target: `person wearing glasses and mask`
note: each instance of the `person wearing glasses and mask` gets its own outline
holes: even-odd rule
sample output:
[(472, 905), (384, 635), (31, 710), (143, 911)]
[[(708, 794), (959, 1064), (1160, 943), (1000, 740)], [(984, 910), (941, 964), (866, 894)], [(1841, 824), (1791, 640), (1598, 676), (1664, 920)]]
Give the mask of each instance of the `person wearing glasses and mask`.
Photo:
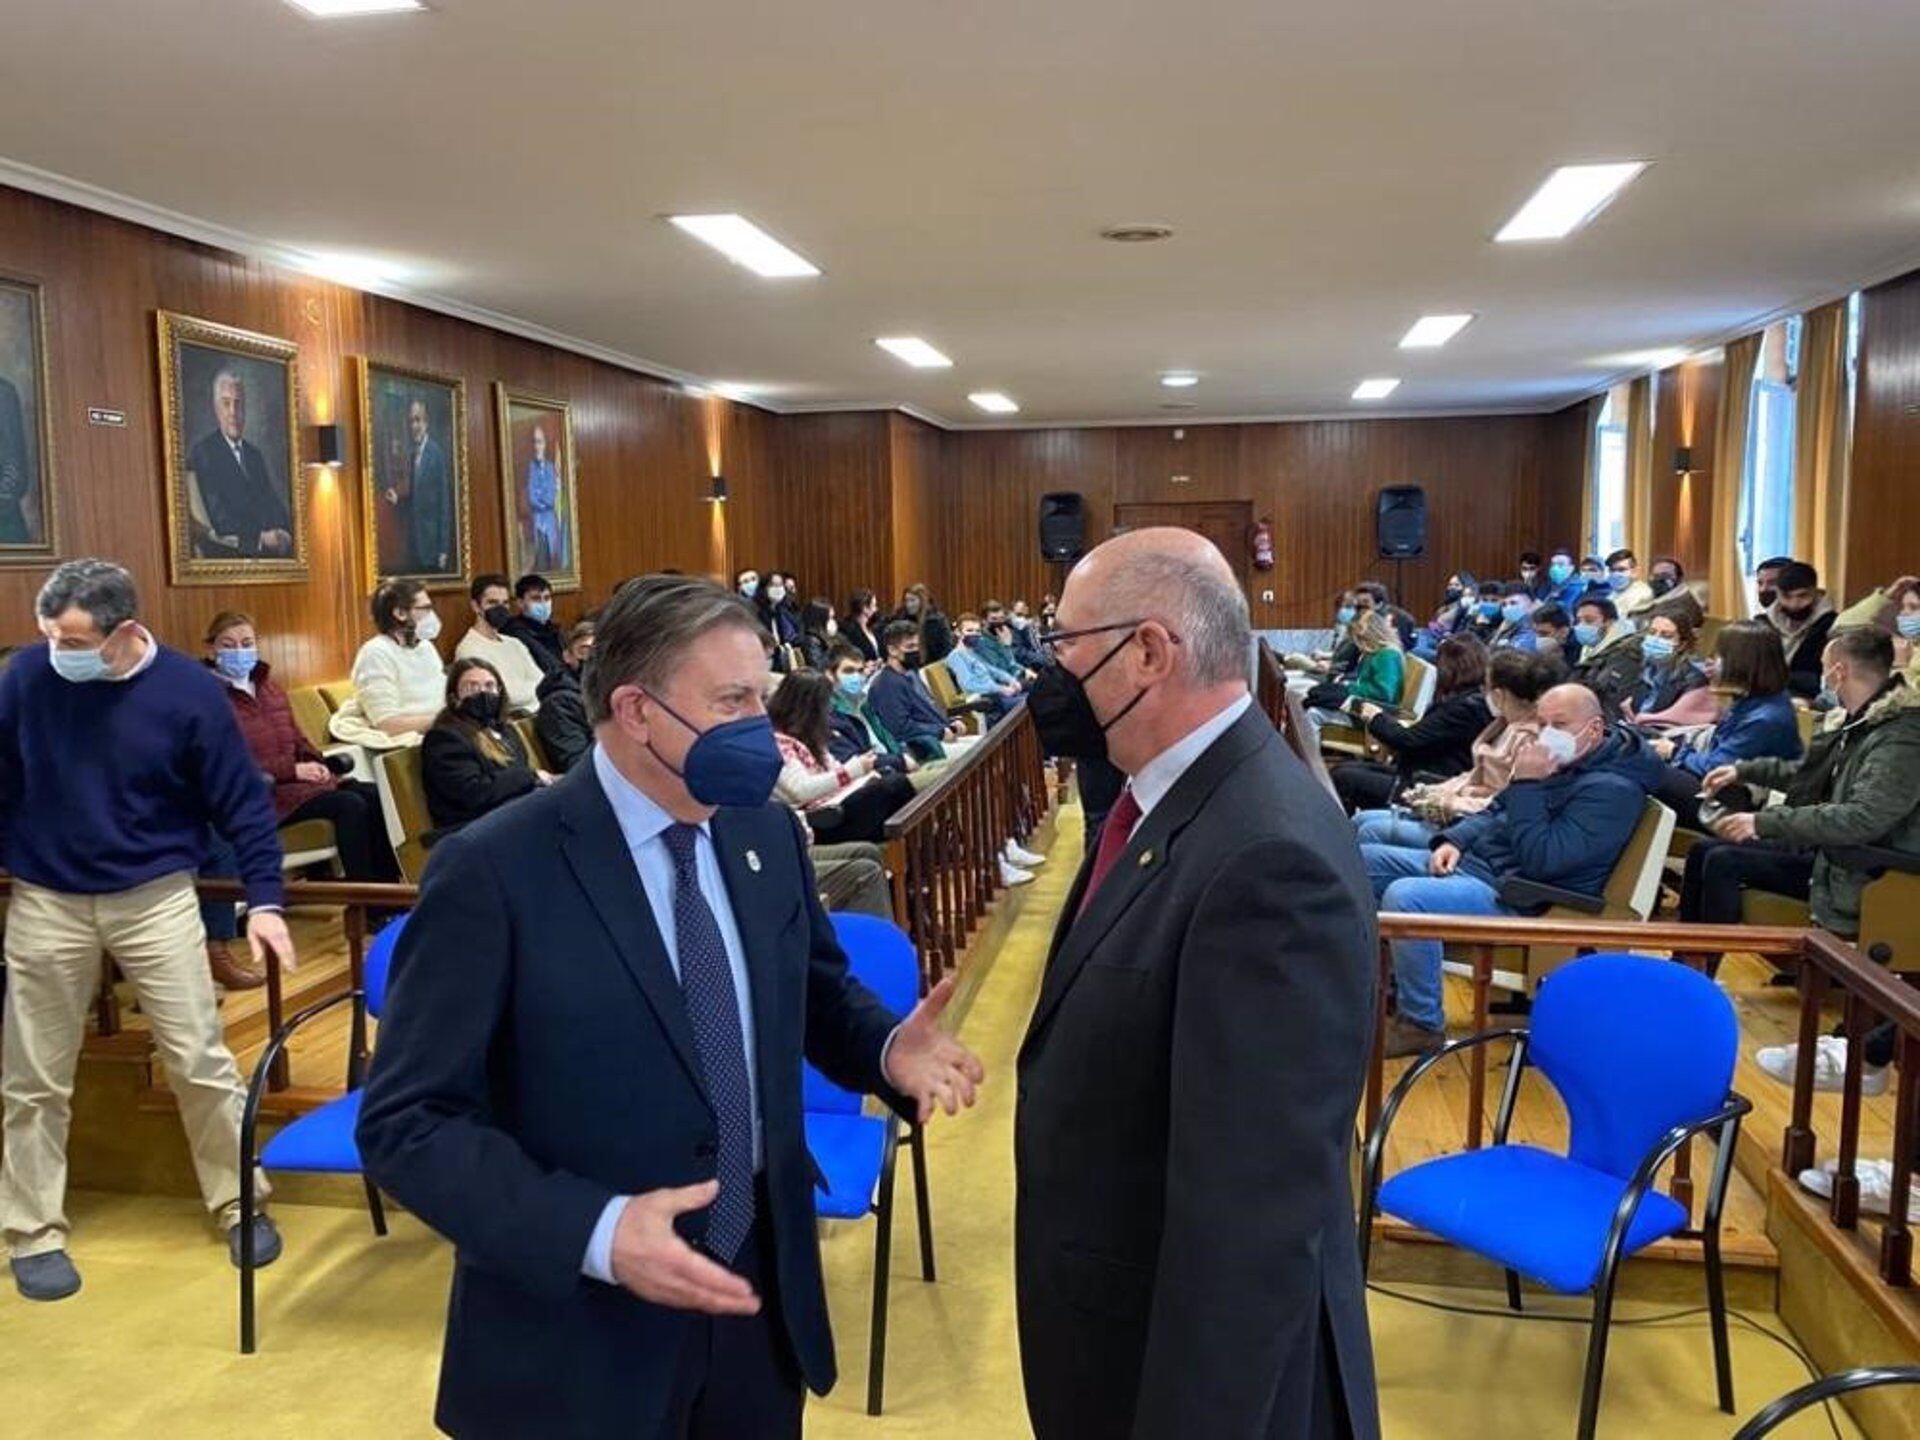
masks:
[(396, 579), (384, 582), (371, 597), (370, 608), (377, 633), (362, 645), (350, 670), (357, 700), (368, 724), (384, 735), (408, 741), (432, 727), (443, 705), (444, 665), (434, 643), (442, 627), (426, 587), (416, 580)]
[(825, 1393), (836, 1378), (803, 1116), (804, 1064), (919, 1121), (972, 1104), (983, 1068), (939, 1023), (955, 985), (946, 978), (903, 1018), (856, 981), (820, 902), (801, 827), (771, 795), (782, 764), (762, 698), (768, 688), (767, 639), (750, 604), (705, 580), (651, 575), (629, 584), (600, 614), (585, 698), (597, 734), (592, 756), (557, 784), (488, 815), (438, 845), (398, 948), (357, 1136), (370, 1178), (454, 1243), (455, 1268), (435, 1419), (447, 1433), (471, 1437), (679, 1436), (699, 1440), (799, 1440), (804, 1388)]
[(474, 820), (548, 782), (554, 777), (533, 768), (517, 730), (506, 720), (504, 685), (500, 674), (485, 659), (469, 658), (456, 661), (447, 675), (445, 708), (422, 742), (421, 771), (435, 843)]
[[(1027, 698), (1043, 747), (1055, 755), (1110, 760), (1126, 779), (1068, 897), (1021, 1055), (1015, 1141), (1017, 1314), (1029, 1416), (1037, 1440), (1186, 1435), (1378, 1437), (1377, 1403), (1347, 1168), (1370, 1043), (1376, 951), (1372, 901), (1347, 819), (1251, 701), (1249, 615), (1240, 581), (1212, 543), (1188, 530), (1149, 527), (1103, 542), (1071, 571), (1048, 643), (1055, 657)], [(1233, 1097), (1287, 1095), (1279, 1106), (1238, 1104)]]
[(1639, 577), (1637, 556), (1631, 549), (1621, 548), (1613, 551), (1605, 558), (1606, 572), (1605, 582), (1620, 616), (1631, 616), (1655, 598), (1655, 592), (1649, 583)]

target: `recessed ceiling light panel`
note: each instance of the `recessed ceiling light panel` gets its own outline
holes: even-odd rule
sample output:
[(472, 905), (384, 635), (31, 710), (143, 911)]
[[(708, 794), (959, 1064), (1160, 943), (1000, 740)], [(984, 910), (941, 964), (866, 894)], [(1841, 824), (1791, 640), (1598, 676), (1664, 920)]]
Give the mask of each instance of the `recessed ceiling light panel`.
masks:
[(1561, 239), (1596, 217), (1626, 185), (1647, 169), (1647, 162), (1633, 161), (1560, 167), (1556, 169), (1495, 236), (1496, 241), (1507, 242)]
[(1173, 371), (1162, 374), (1160, 382), (1164, 387), (1177, 389), (1194, 387), (1198, 384), (1199, 376), (1191, 371)]
[(1471, 313), (1430, 315), (1422, 316), (1409, 330), (1399, 343), (1402, 349), (1435, 348), (1443, 346), (1475, 319)]
[(1371, 401), (1384, 399), (1395, 391), (1400, 383), (1398, 378), (1367, 378), (1360, 382), (1352, 393), (1352, 399), (1359, 401)]
[(718, 251), (734, 262), (764, 278), (814, 277), (820, 274), (819, 268), (741, 215), (726, 213), (702, 215), (676, 215), (668, 217), (675, 226)]
[(1020, 407), (1012, 398), (998, 391), (982, 391), (970, 393), (968, 399), (978, 408), (989, 413), (998, 414), (1007, 414), (1016, 413)]
[(427, 8), (422, 0), (286, 0), (294, 7), (315, 18), (326, 19), (422, 11)]
[(952, 360), (919, 337), (883, 337), (874, 339), (875, 344), (914, 368), (930, 369), (952, 367)]

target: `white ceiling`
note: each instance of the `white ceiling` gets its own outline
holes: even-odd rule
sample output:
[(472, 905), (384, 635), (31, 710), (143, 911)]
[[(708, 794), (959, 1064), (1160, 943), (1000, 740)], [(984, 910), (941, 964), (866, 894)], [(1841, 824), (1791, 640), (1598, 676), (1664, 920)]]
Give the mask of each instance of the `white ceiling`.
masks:
[[(1920, 264), (1920, 11), (1914, 0), (1160, 0), (701, 0), (435, 0), (432, 14), (316, 23), (275, 0), (44, 0), (7, 7), (0, 50), (0, 156), (266, 246), (375, 254), (400, 268), (399, 288), (509, 318), (661, 372), (744, 385), (774, 409), (900, 404), (950, 424), (990, 423), (965, 401), (969, 390), (1003, 389), (1022, 403), (1021, 422), (1171, 419), (1162, 402), (1194, 401), (1185, 419), (1376, 412), (1347, 398), (1362, 376), (1403, 376), (1391, 413), (1550, 407), (1595, 389), (1651, 350), (1716, 342), (1757, 319)], [(1497, 247), (1488, 238), (1555, 164), (1629, 158), (1655, 162), (1591, 227), (1560, 244)], [(823, 267), (815, 280), (758, 281), (662, 222), (665, 212), (742, 211)], [(1464, 310), (1482, 317), (1446, 350), (1400, 353), (1397, 338), (1421, 312)], [(869, 341), (920, 334), (957, 360), (950, 372), (910, 372)], [(1100, 226), (1137, 219), (1175, 225), (1174, 240), (1138, 248), (1099, 242)], [(1196, 390), (1162, 391), (1156, 376), (1176, 366), (1202, 372)]]

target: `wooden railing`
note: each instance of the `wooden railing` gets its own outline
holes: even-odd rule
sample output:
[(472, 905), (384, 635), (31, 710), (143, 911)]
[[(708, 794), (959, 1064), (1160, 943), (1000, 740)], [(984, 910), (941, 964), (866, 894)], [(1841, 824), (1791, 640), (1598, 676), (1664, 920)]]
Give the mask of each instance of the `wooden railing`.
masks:
[(1257, 644), (1255, 695), (1256, 703), (1317, 780), (1331, 792), (1333, 788), (1331, 777), (1320, 751), (1317, 736), (1308, 722), (1300, 699), (1289, 690), (1284, 665), (1263, 638)]
[(1007, 839), (1027, 837), (1045, 816), (1049, 802), (1043, 756), (1030, 714), (1021, 706), (953, 760), (937, 780), (887, 820), (885, 835), (896, 910), (913, 939), (922, 962), (923, 989), (931, 986), (957, 965), (971, 935), (1000, 886), (999, 858)]
[(1879, 1270), (1888, 1285), (1907, 1287), (1912, 1281), (1912, 1237), (1907, 1213), (1920, 1139), (1920, 996), (1908, 983), (1832, 937), (1816, 931), (1802, 950), (1798, 979), (1801, 1006), (1792, 1115), (1783, 1139), (1782, 1168), (1791, 1176), (1816, 1164), (1818, 1137), (1813, 1129), (1814, 1061), (1827, 1003), (1839, 999), (1848, 1046), (1843, 1082), (1836, 1171), (1829, 1208), (1832, 1225), (1849, 1232), (1857, 1228), (1859, 1212), (1858, 1160), (1865, 1036), (1876, 1021), (1894, 1026), (1893, 1062), (1897, 1071), (1891, 1193), (1881, 1236)]

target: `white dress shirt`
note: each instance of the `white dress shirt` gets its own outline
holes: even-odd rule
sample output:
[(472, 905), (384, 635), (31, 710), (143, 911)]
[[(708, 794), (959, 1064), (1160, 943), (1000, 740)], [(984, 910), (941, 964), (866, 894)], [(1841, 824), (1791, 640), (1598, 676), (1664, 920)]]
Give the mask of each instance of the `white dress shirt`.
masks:
[(1141, 813), (1136, 829), (1165, 797), (1196, 760), (1245, 713), (1252, 703), (1252, 695), (1246, 694), (1232, 702), (1213, 717), (1203, 722), (1150, 760), (1132, 777), (1129, 788)]

